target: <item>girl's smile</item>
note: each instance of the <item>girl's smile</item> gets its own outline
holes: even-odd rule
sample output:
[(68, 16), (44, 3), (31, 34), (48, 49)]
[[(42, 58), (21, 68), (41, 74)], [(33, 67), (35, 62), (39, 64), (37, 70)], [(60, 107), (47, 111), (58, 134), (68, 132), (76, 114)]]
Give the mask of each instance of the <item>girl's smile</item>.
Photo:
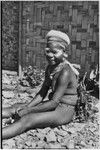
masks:
[(53, 65), (58, 64), (63, 61), (63, 50), (60, 48), (53, 46), (49, 48), (45, 48), (45, 52), (46, 58), (49, 64)]

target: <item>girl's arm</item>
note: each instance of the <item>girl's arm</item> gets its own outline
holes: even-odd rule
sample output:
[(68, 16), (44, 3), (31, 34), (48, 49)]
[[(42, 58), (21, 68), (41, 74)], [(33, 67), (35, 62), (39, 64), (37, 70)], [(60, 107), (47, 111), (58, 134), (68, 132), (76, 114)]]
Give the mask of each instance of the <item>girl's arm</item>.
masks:
[(40, 90), (35, 96), (31, 102), (29, 103), (28, 103), (27, 107), (30, 107), (28, 108), (35, 106), (41, 102), (43, 101), (43, 100), (46, 96), (50, 87), (50, 81), (48, 77), (48, 68), (47, 66), (45, 73), (45, 79), (41, 89)]
[(42, 101), (45, 97), (47, 94), (49, 87), (49, 85), (48, 87), (45, 81), (44, 81), (43, 85), (39, 92), (38, 92), (31, 102), (27, 104), (28, 103), (17, 103), (9, 107), (4, 107), (2, 111), (2, 118), (9, 118), (10, 117), (17, 112), (21, 110), (27, 110), (29, 107), (29, 110), (31, 106), (32, 107), (40, 103), (41, 101), (42, 103)]
[(43, 112), (51, 110), (54, 110), (58, 105), (67, 87), (69, 80), (69, 71), (66, 71), (66, 69), (63, 69), (60, 74), (58, 78), (58, 82), (57, 80), (58, 84), (58, 87), (57, 87), (53, 96), (52, 100), (48, 101), (45, 102), (39, 105), (25, 109), (21, 111), (19, 111), (19, 115), (22, 116), (28, 113), (35, 112), (35, 113), (38, 112)]
[(44, 81), (44, 82), (41, 89), (40, 90), (35, 96), (31, 102), (29, 103), (28, 103), (27, 107), (30, 107), (28, 108), (35, 106), (41, 102), (43, 101), (43, 100), (46, 96), (48, 92), (49, 88), (49, 83), (48, 85), (46, 81)]
[(42, 103), (42, 101), (45, 97), (46, 96), (50, 86), (50, 81), (48, 79), (48, 72), (47, 74), (48, 70), (47, 72), (48, 67), (45, 72), (45, 80), (41, 89), (40, 90), (32, 100), (31, 102), (27, 103), (17, 103), (9, 107), (7, 107), (3, 108), (2, 114), (2, 118), (9, 118), (10, 117), (17, 112), (21, 110), (26, 109), (29, 107), (32, 107), (40, 103), (41, 101)]

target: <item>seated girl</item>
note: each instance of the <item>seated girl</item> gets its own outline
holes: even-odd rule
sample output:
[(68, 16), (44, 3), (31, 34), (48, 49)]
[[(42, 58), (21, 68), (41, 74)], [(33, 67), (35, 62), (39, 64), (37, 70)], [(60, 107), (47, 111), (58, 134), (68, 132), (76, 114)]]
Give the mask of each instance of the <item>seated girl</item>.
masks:
[[(75, 106), (77, 102), (77, 94), (78, 78), (77, 78), (79, 74), (77, 70), (74, 68), (72, 64), (67, 61), (67, 54), (65, 53), (70, 43), (70, 40), (68, 36), (64, 33), (60, 31), (52, 30), (50, 31), (49, 31), (46, 37), (47, 39), (47, 47), (45, 48), (45, 52), (46, 58), (48, 62), (48, 65), (45, 72), (45, 79), (41, 89), (39, 91), (31, 102), (27, 104), (21, 104), (15, 107), (14, 106), (6, 108), (3, 108), (2, 114), (2, 118), (6, 118), (14, 116), (16, 113), (18, 116), (18, 120), (8, 126), (3, 128), (2, 133), (2, 138), (4, 139), (8, 139), (23, 133), (29, 130), (37, 128), (52, 127), (63, 125), (68, 123), (72, 120), (75, 110)], [(48, 98), (50, 98), (46, 101), (44, 101), (44, 99), (48, 93), (49, 89), (53, 91), (49, 94)]]

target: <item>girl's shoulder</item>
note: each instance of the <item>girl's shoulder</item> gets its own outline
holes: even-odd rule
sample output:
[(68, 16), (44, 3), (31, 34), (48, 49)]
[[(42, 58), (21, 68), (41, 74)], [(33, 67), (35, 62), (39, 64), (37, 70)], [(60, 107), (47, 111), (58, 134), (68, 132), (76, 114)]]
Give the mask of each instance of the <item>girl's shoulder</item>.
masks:
[(69, 71), (69, 75), (71, 71), (69, 70), (71, 70), (70, 66), (66, 63), (62, 63), (60, 64), (56, 67), (54, 68), (56, 69), (52, 69), (52, 66), (48, 65), (45, 72), (46, 77), (49, 77), (51, 79), (56, 76), (58, 76), (62, 74), (66, 74), (66, 71), (68, 73)]
[(70, 72), (71, 70), (70, 66), (68, 65), (70, 64), (65, 63), (62, 67), (60, 71), (63, 72)]
[(60, 75), (64, 75), (64, 77), (67, 73), (67, 75), (71, 75), (71, 69), (69, 65), (68, 64), (64, 64), (64, 65), (60, 71)]
[(65, 76), (67, 72), (67, 75), (70, 74), (70, 68), (68, 64), (64, 63), (60, 65), (59, 66), (55, 72), (55, 76), (57, 73), (59, 78), (59, 76), (63, 76), (64, 75)]

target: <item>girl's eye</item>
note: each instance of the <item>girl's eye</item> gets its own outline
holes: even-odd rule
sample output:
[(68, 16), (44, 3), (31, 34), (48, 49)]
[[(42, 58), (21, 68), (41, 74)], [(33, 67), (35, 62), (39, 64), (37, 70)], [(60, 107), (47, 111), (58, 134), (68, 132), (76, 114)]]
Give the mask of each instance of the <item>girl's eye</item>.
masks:
[(59, 52), (55, 50), (55, 51), (52, 52), (55, 54), (57, 54)]
[(56, 52), (54, 51), (51, 53), (56, 54)]
[(47, 53), (49, 53), (49, 50), (44, 51)]
[(53, 54), (57, 54), (58, 51), (53, 49), (47, 48), (45, 48), (45, 53), (47, 54), (52, 53)]
[(49, 53), (50, 51), (49, 47), (48, 49), (47, 47), (45, 50), (45, 53)]
[(57, 52), (58, 51), (54, 51), (55, 55)]

